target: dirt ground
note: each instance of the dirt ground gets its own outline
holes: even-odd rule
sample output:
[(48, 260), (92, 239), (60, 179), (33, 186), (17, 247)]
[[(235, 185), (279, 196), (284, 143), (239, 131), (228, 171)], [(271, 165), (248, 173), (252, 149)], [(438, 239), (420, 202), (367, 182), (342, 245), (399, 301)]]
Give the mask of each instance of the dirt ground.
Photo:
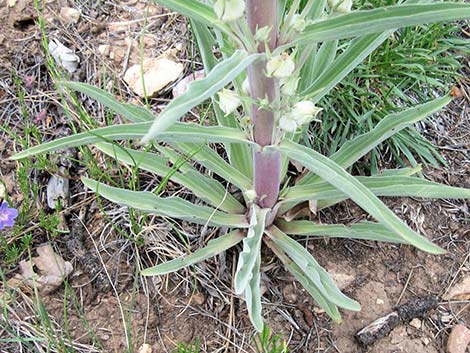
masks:
[[(123, 352), (128, 345), (137, 349), (144, 343), (151, 344), (154, 353), (172, 352), (178, 343), (201, 339), (201, 352), (253, 352), (251, 338), (254, 332), (249, 322), (244, 302), (231, 292), (236, 253), (232, 251), (174, 275), (157, 278), (143, 278), (138, 275), (140, 269), (164, 258), (171, 258), (183, 253), (185, 246), (176, 241), (167, 223), (156, 217), (138, 235), (145, 244), (145, 252), (128, 238), (122, 236), (109, 226), (91, 194), (84, 194), (83, 185), (71, 178), (71, 201), (64, 218), (70, 229), (82, 235), (76, 249), (63, 237), (50, 238), (34, 218), (28, 225), (32, 230), (34, 247), (50, 240), (65, 259), (73, 263), (75, 270), (68, 282), (73, 293), (66, 295), (63, 288), (42, 298), (57, 328), (67, 325), (76, 351), (95, 352), (101, 346), (103, 352)], [(333, 325), (312, 299), (272, 255), (265, 249), (262, 280), (265, 319), (270, 328), (288, 341), (290, 352), (316, 352), (425, 353), (444, 352), (450, 329), (457, 323), (470, 324), (469, 301), (441, 301), (437, 309), (410, 325), (400, 325), (389, 335), (368, 348), (360, 347), (354, 338), (355, 332), (372, 321), (392, 311), (394, 306), (431, 294), (440, 298), (452, 287), (470, 273), (470, 202), (460, 200), (423, 200), (408, 198), (390, 198), (385, 201), (400, 217), (448, 251), (444, 256), (432, 256), (406, 246), (347, 240), (300, 240), (331, 273), (347, 294), (362, 303), (362, 311), (357, 313), (343, 311), (343, 324)], [(169, 49), (175, 49), (187, 73), (201, 67), (191, 60), (196, 56), (185, 19), (139, 0), (96, 3), (86, 0), (72, 2), (48, 0), (44, 8), (45, 28), (49, 39), (58, 39), (80, 57), (79, 70), (70, 78), (102, 86), (113, 84), (124, 99), (136, 99), (121, 80), (126, 68), (139, 62), (141, 30), (145, 22), (148, 29), (143, 39), (145, 57), (155, 57)], [(23, 132), (23, 114), (33, 119), (44, 141), (54, 139), (58, 133), (70, 133), (58, 94), (47, 71), (40, 30), (36, 24), (39, 16), (31, 0), (0, 0), (0, 116), (2, 124), (21, 136)], [(448, 164), (441, 169), (427, 168), (423, 172), (428, 179), (455, 186), (470, 188), (470, 84), (464, 80), (458, 84), (464, 96), (457, 99), (443, 112), (434, 117), (426, 132), (427, 137), (439, 147)], [(4, 160), (21, 147), (3, 133), (0, 141), (1, 175), (15, 204), (21, 204), (23, 197), (17, 187), (16, 163)], [(364, 213), (351, 202), (346, 202), (319, 214), (320, 221), (352, 223), (365, 218)], [(127, 211), (111, 204), (104, 206), (111, 220), (131, 236), (135, 235)], [(67, 23), (60, 17), (60, 9), (66, 6), (80, 8), (81, 16), (77, 23)], [(37, 169), (29, 174), (43, 196), (49, 173)], [(24, 311), (18, 313), (18, 331), (24, 333), (31, 307), (25, 304)], [(199, 238), (200, 228), (186, 228), (185, 232), (193, 246), (204, 241)], [(86, 109), (100, 119), (103, 114), (91, 100), (81, 98)], [(150, 101), (155, 111), (172, 96), (168, 92)], [(84, 227), (73, 227), (81, 209), (87, 210)], [(19, 103), (17, 92), (18, 84), (25, 90), (23, 111)], [(0, 352), (16, 352), (16, 346), (0, 343)], [(85, 174), (84, 168), (77, 165), (71, 168), (76, 177)], [(12, 266), (3, 268), (7, 277), (12, 277), (18, 268)], [(171, 251), (159, 252), (161, 244), (176, 243)], [(35, 206), (47, 207), (43, 198)], [(96, 339), (87, 334), (90, 329), (95, 333)], [(107, 271), (99, 271), (102, 262)], [(214, 235), (210, 229), (205, 237)]]

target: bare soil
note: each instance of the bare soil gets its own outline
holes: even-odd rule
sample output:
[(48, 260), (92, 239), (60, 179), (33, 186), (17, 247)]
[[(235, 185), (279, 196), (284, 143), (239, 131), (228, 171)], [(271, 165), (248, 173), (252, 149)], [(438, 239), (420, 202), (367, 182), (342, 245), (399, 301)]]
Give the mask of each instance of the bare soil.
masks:
[[(164, 258), (173, 258), (187, 250), (164, 220), (154, 218), (136, 237), (146, 245), (140, 247), (130, 239), (134, 236), (127, 211), (111, 204), (103, 205), (109, 217), (130, 236), (125, 238), (111, 227), (91, 194), (84, 194), (83, 186), (72, 177), (70, 206), (63, 212), (65, 221), (70, 228), (83, 208), (87, 211), (79, 251), (74, 251), (60, 235), (53, 238), (38, 225), (38, 209), (47, 209), (44, 197), (38, 200), (28, 229), (33, 235), (33, 247), (50, 240), (66, 260), (73, 262), (75, 271), (70, 279), (67, 294), (63, 288), (42, 299), (57, 328), (68, 332), (77, 351), (124, 352), (127, 346), (136, 350), (144, 343), (150, 344), (156, 353), (173, 351), (178, 343), (201, 339), (201, 352), (253, 352), (251, 341), (253, 333), (243, 300), (233, 295), (231, 279), (236, 263), (236, 253), (232, 251), (177, 274), (158, 278), (141, 278), (138, 273), (140, 269)], [(353, 337), (356, 331), (408, 300), (432, 294), (440, 297), (470, 271), (470, 202), (460, 200), (421, 200), (409, 198), (388, 198), (386, 203), (414, 228), (449, 251), (443, 256), (431, 256), (406, 246), (347, 240), (304, 239), (300, 240), (343, 285), (344, 291), (362, 304), (362, 311), (357, 313), (343, 311), (343, 324), (334, 325), (288, 272), (265, 250), (262, 281), (267, 325), (287, 340), (291, 352), (362, 352), (379, 353), (444, 352), (450, 328), (457, 323), (470, 324), (469, 301), (440, 303), (438, 309), (421, 318), (419, 327), (403, 325), (369, 348), (360, 347)], [(99, 7), (87, 0), (78, 2), (47, 1), (44, 10), (47, 37), (58, 39), (74, 50), (81, 59), (80, 70), (70, 78), (108, 87), (112, 84), (123, 98), (137, 101), (121, 79), (126, 68), (139, 62), (141, 29), (145, 22), (147, 27), (143, 42), (144, 57), (155, 57), (169, 49), (176, 49), (188, 73), (199, 68), (187, 25), (183, 18), (143, 1), (103, 2)], [(64, 115), (59, 96), (47, 71), (40, 30), (35, 22), (39, 16), (30, 0), (0, 1), (0, 118), (2, 125), (19, 135), (24, 134), (23, 118), (33, 119), (44, 142), (69, 132), (69, 119)], [(470, 188), (470, 87), (468, 79), (457, 83), (463, 97), (457, 99), (443, 112), (434, 117), (426, 132), (429, 138), (439, 147), (448, 164), (441, 169), (425, 168), (424, 173), (428, 179), (455, 186)], [(6, 160), (19, 146), (4, 133), (0, 132), (1, 176), (14, 203), (19, 206), (24, 198), (18, 187), (17, 164)], [(365, 218), (364, 213), (350, 201), (320, 213), (319, 220), (325, 222), (352, 223)], [(181, 228), (193, 247), (216, 235), (211, 229), (201, 238), (200, 229), (181, 224)], [(63, 6), (79, 8), (82, 14), (77, 24), (65, 24), (58, 16)], [(29, 176), (30, 182), (39, 185), (40, 195), (44, 195), (49, 173), (43, 170), (32, 170)], [(96, 104), (81, 96), (83, 105), (104, 125), (104, 114)], [(109, 281), (110, 285), (99, 285), (97, 278), (83, 264), (91, 255), (103, 281)], [(157, 110), (172, 96), (168, 91), (151, 101), (152, 109)], [(17, 352), (18, 346), (0, 343), (0, 352)], [(74, 177), (85, 174), (84, 166), (76, 165), (71, 168)], [(32, 309), (25, 298), (23, 321), (27, 321)], [(7, 279), (17, 271), (15, 266), (4, 267)], [(18, 84), (25, 92), (23, 108), (18, 97)], [(5, 233), (7, 242), (18, 241)]]

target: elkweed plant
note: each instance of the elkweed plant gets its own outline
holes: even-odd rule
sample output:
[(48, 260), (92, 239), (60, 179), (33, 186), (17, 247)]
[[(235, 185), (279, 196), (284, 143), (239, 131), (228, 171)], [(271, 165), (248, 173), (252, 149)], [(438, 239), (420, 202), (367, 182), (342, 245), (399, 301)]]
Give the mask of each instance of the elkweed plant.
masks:
[[(12, 157), (18, 159), (69, 147), (90, 144), (123, 163), (170, 179), (192, 191), (202, 201), (195, 204), (176, 196), (163, 198), (150, 191), (134, 191), (113, 187), (85, 177), (81, 179), (85, 185), (111, 201), (152, 214), (228, 229), (226, 234), (209, 241), (206, 246), (188, 255), (144, 270), (142, 274), (151, 276), (169, 273), (216, 255), (241, 243), (234, 284), (234, 291), (244, 297), (251, 322), (259, 332), (263, 326), (260, 287), (261, 249), (264, 243), (272, 251), (334, 321), (341, 321), (338, 308), (360, 311), (360, 304), (343, 294), (311, 254), (295, 240), (295, 236), (340, 237), (407, 244), (435, 255), (445, 251), (410, 228), (377, 197), (382, 196), (405, 196), (435, 198), (470, 198), (470, 190), (437, 184), (414, 176), (420, 170), (409, 168), (390, 170), (372, 176), (353, 176), (348, 171), (355, 162), (392, 135), (438, 111), (451, 101), (450, 95), (387, 116), (368, 132), (348, 141), (332, 155), (325, 156), (301, 144), (306, 138), (306, 127), (314, 120), (321, 121), (320, 99), (326, 94), (399, 27), (470, 18), (470, 4), (411, 0), (399, 5), (364, 11), (352, 11), (352, 0), (307, 0), (291, 0), (288, 7), (285, 0), (157, 0), (163, 5), (188, 17), (205, 67), (205, 78), (191, 83), (186, 93), (176, 98), (156, 117), (145, 107), (120, 102), (107, 92), (83, 83), (61, 82), (64, 87), (86, 94), (129, 120), (127, 124), (100, 128), (66, 137), (25, 150)], [(296, 210), (308, 204), (317, 210), (334, 205), (350, 198), (377, 222), (363, 221), (350, 226), (339, 224), (321, 224), (296, 218)], [(180, 118), (207, 99), (212, 99), (217, 124), (178, 122)], [(183, 154), (219, 177), (214, 179), (188, 164), (177, 164)], [(144, 151), (120, 146), (112, 141), (138, 139), (148, 147)], [(304, 167), (306, 171), (294, 179), (288, 169), (291, 162)], [(169, 163), (178, 171), (173, 173)]]

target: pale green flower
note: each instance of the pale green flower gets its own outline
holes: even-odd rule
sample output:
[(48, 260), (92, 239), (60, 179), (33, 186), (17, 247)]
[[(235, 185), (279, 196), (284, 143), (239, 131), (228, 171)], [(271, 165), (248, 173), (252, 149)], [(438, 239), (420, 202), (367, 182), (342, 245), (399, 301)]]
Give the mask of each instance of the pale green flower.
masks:
[(302, 101), (297, 103), (296, 103), (292, 109), (289, 113), (291, 119), (297, 121), (298, 125), (302, 125), (308, 123), (314, 119), (323, 108), (316, 107), (311, 101)]
[(346, 13), (350, 12), (352, 7), (353, 1), (351, 0), (328, 0), (328, 3), (330, 7), (338, 12), (345, 13)]
[(268, 77), (285, 78), (289, 76), (294, 72), (295, 68), (295, 64), (291, 56), (287, 53), (283, 53), (270, 59), (267, 63), (266, 68), (266, 72)]
[(291, 28), (297, 32), (302, 32), (305, 28), (307, 24), (307, 21), (299, 14), (294, 14), (291, 19), (289, 26)]
[(298, 125), (296, 121), (291, 119), (290, 116), (286, 115), (288, 116), (282, 116), (279, 121), (279, 128), (285, 131), (290, 132), (295, 132), (296, 128), (297, 130)]
[(235, 91), (229, 90), (224, 88), (223, 90), (218, 93), (220, 109), (225, 113), (223, 114), (227, 115), (233, 112), (241, 105), (241, 101), (239, 97)]
[(233, 21), (239, 19), (244, 15), (245, 7), (245, 0), (217, 0), (214, 4), (214, 11), (219, 19), (225, 22)]
[(286, 96), (293, 96), (295, 93), (297, 89), (299, 80), (299, 77), (294, 76), (290, 76), (286, 78), (282, 78), (280, 81), (281, 89), (281, 93)]

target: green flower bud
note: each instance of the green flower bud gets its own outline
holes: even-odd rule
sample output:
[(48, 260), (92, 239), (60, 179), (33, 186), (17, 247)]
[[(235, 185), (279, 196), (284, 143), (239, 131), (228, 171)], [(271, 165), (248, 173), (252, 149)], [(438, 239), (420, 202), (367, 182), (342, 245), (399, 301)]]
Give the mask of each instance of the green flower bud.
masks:
[(257, 195), (255, 190), (251, 189), (244, 192), (244, 195), (246, 199), (250, 202), (254, 201), (256, 199)]
[(255, 40), (259, 42), (268, 42), (271, 30), (271, 27), (265, 26), (266, 27), (258, 28), (256, 31), (255, 36)]

